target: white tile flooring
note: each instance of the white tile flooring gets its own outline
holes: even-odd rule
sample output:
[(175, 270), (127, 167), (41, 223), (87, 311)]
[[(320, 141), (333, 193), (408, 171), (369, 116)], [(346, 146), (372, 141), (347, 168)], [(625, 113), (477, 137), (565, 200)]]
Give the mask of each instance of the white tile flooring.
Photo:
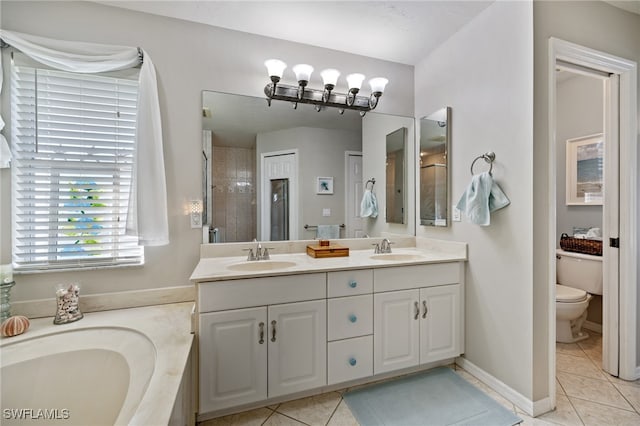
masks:
[[(530, 417), (460, 367), (454, 367), (457, 373), (523, 419), (523, 425), (563, 425), (567, 426), (640, 425), (640, 380), (633, 382), (622, 381), (601, 371), (602, 357), (602, 336), (591, 331), (591, 337), (587, 340), (574, 344), (557, 344), (556, 350), (557, 360), (556, 366), (557, 376), (557, 409), (536, 418)], [(342, 397), (344, 390), (337, 391), (244, 412), (199, 423), (199, 426), (274, 426), (278, 425), (293, 426), (309, 425), (336, 426), (359, 426)]]

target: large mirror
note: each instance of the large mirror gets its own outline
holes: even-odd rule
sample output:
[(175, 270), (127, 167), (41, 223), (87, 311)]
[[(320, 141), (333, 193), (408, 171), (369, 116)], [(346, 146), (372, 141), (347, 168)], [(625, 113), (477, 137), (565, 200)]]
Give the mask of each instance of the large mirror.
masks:
[(427, 226), (448, 226), (449, 184), (449, 146), (451, 139), (451, 107), (446, 107), (420, 119), (420, 151), (419, 155), (420, 179), (420, 224)]
[[(295, 110), (289, 102), (273, 101), (269, 108), (266, 99), (204, 90), (202, 98), (204, 223), (209, 232), (204, 242), (232, 242), (306, 239), (376, 237), (384, 230), (413, 235), (415, 227), (390, 225), (384, 226), (385, 138), (392, 130), (405, 127), (405, 151), (414, 146), (414, 118), (369, 112), (363, 117), (356, 111), (346, 110), (341, 116), (334, 107), (317, 112), (313, 105), (299, 104)], [(374, 177), (380, 184), (375, 187), (381, 210), (378, 218), (360, 218), (360, 207), (366, 181)], [(405, 211), (405, 221), (410, 220)]]
[(406, 147), (407, 129), (403, 127), (394, 131), (386, 136), (386, 186), (385, 190), (386, 198), (386, 223), (404, 223), (404, 216), (406, 201), (405, 176), (406, 170)]

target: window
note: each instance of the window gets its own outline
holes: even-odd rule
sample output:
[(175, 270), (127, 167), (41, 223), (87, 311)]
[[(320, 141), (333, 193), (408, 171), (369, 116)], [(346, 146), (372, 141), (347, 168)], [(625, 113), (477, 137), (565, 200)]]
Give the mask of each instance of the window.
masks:
[(12, 67), (12, 137), (13, 143), (12, 188), (13, 262), (17, 271), (70, 269), (143, 263), (143, 249), (137, 243), (137, 238), (124, 235), (132, 171), (135, 138), (138, 80), (120, 76), (71, 73), (47, 69), (37, 66), (23, 66), (16, 63)]

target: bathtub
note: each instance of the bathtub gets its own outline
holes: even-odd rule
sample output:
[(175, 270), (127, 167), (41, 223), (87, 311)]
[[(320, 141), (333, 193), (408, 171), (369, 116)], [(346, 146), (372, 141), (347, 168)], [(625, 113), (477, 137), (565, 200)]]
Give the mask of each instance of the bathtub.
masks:
[(49, 424), (93, 426), (110, 425), (165, 425), (171, 423), (172, 413), (184, 377), (191, 377), (184, 371), (188, 364), (193, 338), (191, 331), (191, 317), (192, 303), (176, 304), (90, 313), (76, 323), (54, 326), (50, 318), (33, 320), (30, 329), (23, 335), (0, 340), (0, 421), (1, 425)]

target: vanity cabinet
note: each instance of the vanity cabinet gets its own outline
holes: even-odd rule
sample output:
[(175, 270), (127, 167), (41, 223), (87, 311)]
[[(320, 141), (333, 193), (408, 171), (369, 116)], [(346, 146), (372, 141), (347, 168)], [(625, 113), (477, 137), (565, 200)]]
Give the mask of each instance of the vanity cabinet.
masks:
[[(326, 385), (327, 370), (326, 349), (327, 339), (326, 274), (307, 274), (294, 276), (261, 278), (220, 282), (199, 286), (199, 331), (199, 411), (203, 413), (215, 411)], [(204, 309), (225, 307), (225, 302), (237, 309), (203, 312)], [(292, 291), (283, 291), (279, 296), (269, 292), (271, 285)], [(275, 304), (248, 308), (238, 308), (243, 305), (257, 305), (266, 299)], [(307, 299), (315, 299), (291, 303), (276, 302)]]
[(374, 275), (375, 290), (374, 299), (374, 374), (379, 374), (459, 356), (463, 351), (461, 331), (463, 314), (462, 309), (460, 284), (462, 271), (460, 265), (452, 264), (423, 265), (375, 270)]
[(454, 358), (463, 352), (464, 262), (450, 262), (375, 268), (203, 282), (198, 284), (199, 386), (199, 413), (229, 413), (233, 408), (271, 399), (381, 374)]
[(257, 401), (267, 398), (267, 307), (254, 308), (201, 314), (199, 320), (199, 362), (200, 412), (206, 412)]

